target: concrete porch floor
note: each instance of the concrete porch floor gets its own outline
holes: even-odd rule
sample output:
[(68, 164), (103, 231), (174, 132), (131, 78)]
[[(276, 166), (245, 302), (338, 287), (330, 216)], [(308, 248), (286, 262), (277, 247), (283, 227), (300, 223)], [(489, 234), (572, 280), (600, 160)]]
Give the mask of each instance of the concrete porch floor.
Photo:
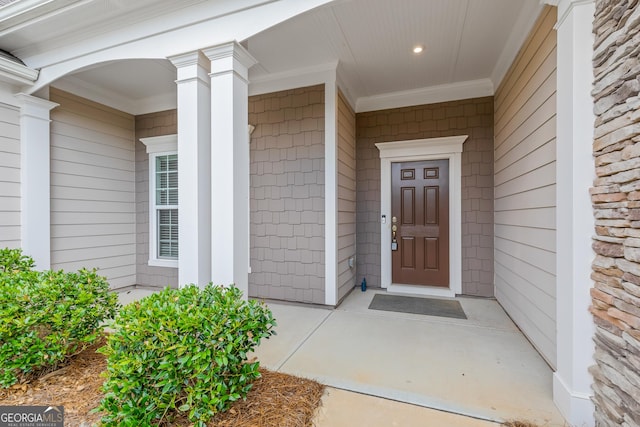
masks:
[[(564, 421), (552, 401), (552, 371), (504, 312), (495, 300), (458, 297), (467, 316), (467, 320), (369, 310), (368, 306), (375, 293), (384, 292), (354, 290), (336, 310), (276, 302), (267, 302), (278, 324), (276, 330), (278, 335), (263, 341), (256, 353), (262, 365), (269, 369), (314, 379), (329, 386), (316, 422), (318, 427), (359, 425), (380, 426), (495, 426), (501, 421), (515, 419), (535, 422), (542, 426), (565, 426)], [(120, 294), (122, 304), (141, 298), (152, 291), (138, 289)]]

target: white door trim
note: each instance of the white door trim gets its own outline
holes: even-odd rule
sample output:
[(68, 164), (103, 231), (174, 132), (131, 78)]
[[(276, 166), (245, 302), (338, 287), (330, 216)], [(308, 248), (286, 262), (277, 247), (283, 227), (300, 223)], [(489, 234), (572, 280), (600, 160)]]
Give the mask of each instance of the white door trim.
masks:
[[(380, 150), (381, 167), (381, 222), (381, 286), (389, 291), (433, 296), (452, 297), (462, 293), (461, 250), (461, 159), (463, 143), (467, 140), (468, 135), (380, 143), (374, 145)], [(450, 223), (449, 230), (450, 252), (450, 284), (448, 288), (408, 285), (392, 283), (391, 250), (391, 164), (395, 162), (449, 159), (449, 185), (450, 189), (449, 206)]]

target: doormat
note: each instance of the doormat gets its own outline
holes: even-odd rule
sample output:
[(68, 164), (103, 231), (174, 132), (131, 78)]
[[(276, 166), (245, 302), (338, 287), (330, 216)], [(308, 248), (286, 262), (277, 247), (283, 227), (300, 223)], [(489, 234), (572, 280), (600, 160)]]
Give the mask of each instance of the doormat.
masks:
[(376, 294), (370, 304), (368, 308), (374, 310), (408, 313), (462, 319), (468, 319), (459, 301), (417, 297), (400, 296), (394, 295)]

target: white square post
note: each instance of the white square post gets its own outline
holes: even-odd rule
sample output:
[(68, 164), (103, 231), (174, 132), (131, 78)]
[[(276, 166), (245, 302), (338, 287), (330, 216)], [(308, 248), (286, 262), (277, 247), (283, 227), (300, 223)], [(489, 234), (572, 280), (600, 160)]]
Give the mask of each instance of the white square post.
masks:
[(210, 82), (211, 86), (211, 164), (212, 178), (211, 199), (212, 225), (211, 236), (212, 278), (215, 284), (224, 285), (235, 284), (243, 293), (246, 299), (248, 294), (249, 220), (249, 150), (248, 119), (248, 69), (257, 62), (237, 41), (202, 50), (211, 62)]
[(593, 83), (593, 19), (595, 8), (593, 1), (560, 0), (558, 6), (557, 41), (557, 250), (556, 258), (557, 268), (556, 302), (557, 324), (557, 370), (554, 375), (553, 386), (554, 401), (570, 425), (583, 426), (593, 426), (594, 422), (591, 385), (592, 379), (587, 369), (594, 363), (593, 352), (594, 322), (589, 312), (591, 280), (591, 265), (594, 255), (591, 245), (591, 237), (594, 232), (594, 222), (589, 190), (595, 176), (595, 171), (592, 150), (594, 124), (593, 101), (591, 95)]
[(34, 258), (37, 270), (46, 270), (51, 268), (51, 262), (50, 181), (50, 111), (60, 104), (29, 95), (20, 93), (15, 96), (21, 101), (20, 115), (21, 179), (21, 246), (25, 254)]
[(178, 184), (179, 246), (178, 266), (179, 287), (192, 283), (204, 287), (211, 279), (211, 132), (210, 121), (211, 111), (209, 77), (209, 61), (199, 50), (169, 58), (177, 69), (177, 117), (178, 131), (177, 142), (178, 164)]

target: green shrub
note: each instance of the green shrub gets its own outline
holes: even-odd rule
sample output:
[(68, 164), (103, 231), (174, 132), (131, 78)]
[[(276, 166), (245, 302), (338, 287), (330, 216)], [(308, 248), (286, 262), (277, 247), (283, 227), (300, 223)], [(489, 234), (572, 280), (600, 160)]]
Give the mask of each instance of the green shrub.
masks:
[(109, 286), (105, 279), (97, 275), (95, 271), (81, 270), (75, 273), (66, 273), (62, 271), (47, 271), (41, 272), (30, 270), (34, 260), (21, 254), (21, 250), (1, 250), (0, 255), (0, 329), (0, 386), (7, 387), (17, 382), (28, 381), (43, 372), (50, 371), (61, 365), (70, 357), (92, 344), (101, 334), (101, 323), (106, 319), (113, 317), (117, 308), (117, 295), (108, 292)]
[(30, 257), (23, 254), (21, 249), (16, 249), (2, 248), (0, 251), (0, 273), (6, 272), (29, 271), (34, 267), (34, 260)]
[(247, 354), (264, 339), (274, 334), (275, 321), (269, 309), (262, 302), (241, 300), (242, 292), (235, 287), (218, 287), (210, 284), (202, 289), (192, 285), (179, 289), (167, 289), (124, 307), (116, 319), (114, 325), (115, 332), (108, 337), (106, 346), (99, 350), (107, 356), (106, 381), (103, 388), (105, 396), (98, 409), (108, 412), (102, 420), (104, 426), (145, 426), (167, 422), (177, 415), (186, 415), (196, 426), (203, 426), (215, 413), (227, 410), (233, 401), (246, 397), (254, 380), (260, 376), (257, 361), (247, 361)]

